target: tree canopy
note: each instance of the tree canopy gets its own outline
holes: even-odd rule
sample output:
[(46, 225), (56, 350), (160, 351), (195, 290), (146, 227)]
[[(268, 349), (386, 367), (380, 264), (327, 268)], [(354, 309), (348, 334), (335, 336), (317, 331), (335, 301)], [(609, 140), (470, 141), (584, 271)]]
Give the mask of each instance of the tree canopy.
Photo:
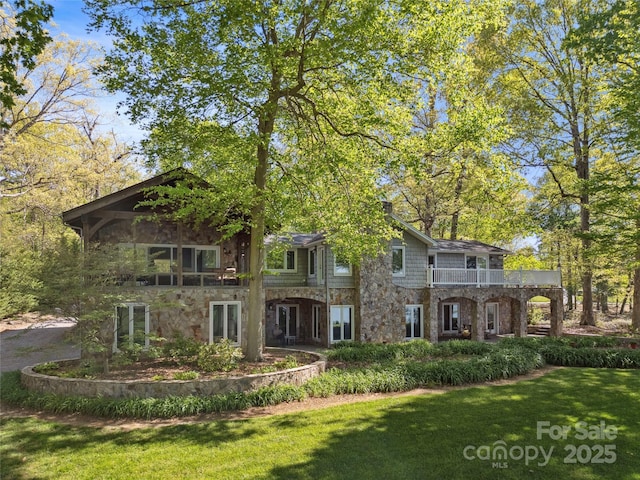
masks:
[[(3, 2), (0, 11), (0, 82), (2, 86), (0, 90), (0, 102), (5, 109), (14, 106), (15, 97), (24, 94), (28, 91), (18, 77), (18, 70), (22, 67), (28, 69), (35, 67), (37, 57), (51, 40), (50, 35), (44, 27), (53, 16), (53, 7), (43, 1), (29, 0), (15, 0), (11, 2)], [(0, 117), (0, 127), (5, 127), (4, 119)]]

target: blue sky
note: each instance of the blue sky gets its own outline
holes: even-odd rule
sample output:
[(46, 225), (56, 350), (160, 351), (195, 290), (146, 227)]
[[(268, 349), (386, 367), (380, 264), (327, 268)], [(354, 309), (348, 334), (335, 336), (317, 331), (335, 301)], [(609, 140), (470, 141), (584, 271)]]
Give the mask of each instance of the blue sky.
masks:
[[(75, 40), (90, 41), (107, 48), (110, 44), (109, 38), (101, 32), (88, 32), (87, 26), (90, 18), (83, 12), (85, 6), (83, 0), (48, 0), (54, 9), (53, 24), (49, 27), (52, 35), (64, 34)], [(123, 141), (136, 141), (141, 139), (143, 134), (137, 127), (131, 124), (125, 116), (116, 114), (116, 105), (123, 97), (119, 95), (106, 94), (102, 97), (95, 100), (96, 106), (108, 130), (112, 129), (118, 134), (118, 138)]]
[(86, 40), (90, 38), (86, 31), (89, 19), (82, 11), (85, 3), (81, 0), (53, 0), (49, 3), (54, 7), (54, 21), (58, 26), (60, 31), (65, 33), (71, 37), (77, 39), (82, 39)]

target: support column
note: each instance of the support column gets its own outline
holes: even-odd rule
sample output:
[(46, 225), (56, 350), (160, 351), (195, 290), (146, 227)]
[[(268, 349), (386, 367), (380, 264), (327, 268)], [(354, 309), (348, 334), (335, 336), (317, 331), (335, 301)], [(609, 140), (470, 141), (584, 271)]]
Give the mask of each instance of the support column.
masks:
[(527, 315), (526, 300), (519, 299), (514, 301), (515, 306), (513, 318), (514, 326), (513, 324), (515, 337), (525, 337), (527, 334)]
[(483, 301), (476, 301), (472, 306), (471, 317), (472, 315), (472, 340), (479, 341), (484, 341), (484, 336), (485, 328), (484, 324), (485, 312), (486, 307)]
[[(431, 295), (431, 291), (427, 290), (425, 297), (425, 312), (427, 313), (429, 338), (430, 342), (434, 344), (438, 343), (438, 310), (439, 302), (437, 298)], [(427, 329), (425, 327), (425, 332)]]
[(557, 299), (550, 298), (551, 329), (550, 336), (558, 337), (562, 335), (563, 327), (563, 306), (562, 291)]

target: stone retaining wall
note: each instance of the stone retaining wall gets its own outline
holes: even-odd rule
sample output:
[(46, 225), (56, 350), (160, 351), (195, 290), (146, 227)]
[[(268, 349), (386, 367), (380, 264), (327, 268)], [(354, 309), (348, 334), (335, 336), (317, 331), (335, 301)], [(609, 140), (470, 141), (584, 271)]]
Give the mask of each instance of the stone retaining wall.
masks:
[(240, 377), (231, 377), (211, 379), (150, 381), (129, 380), (125, 381), (63, 378), (39, 374), (33, 371), (33, 366), (25, 367), (21, 373), (22, 384), (30, 390), (42, 393), (50, 393), (62, 396), (74, 396), (120, 398), (162, 398), (170, 396), (184, 396), (195, 395), (204, 396), (236, 392), (246, 392), (264, 387), (285, 384), (301, 385), (308, 380), (317, 376), (325, 371), (326, 360), (322, 355), (306, 352), (318, 359), (314, 363), (278, 372), (248, 375)]

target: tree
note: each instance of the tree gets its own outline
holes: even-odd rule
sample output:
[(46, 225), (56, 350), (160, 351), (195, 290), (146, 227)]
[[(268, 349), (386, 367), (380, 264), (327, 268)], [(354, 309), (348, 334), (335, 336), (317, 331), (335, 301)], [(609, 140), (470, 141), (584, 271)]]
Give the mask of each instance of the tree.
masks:
[(610, 156), (606, 156), (595, 165), (592, 189), (595, 201), (593, 211), (595, 219), (593, 233), (597, 241), (597, 250), (607, 267), (618, 272), (618, 276), (632, 278), (633, 294), (632, 327), (640, 330), (640, 307), (637, 302), (640, 298), (640, 156), (632, 155), (627, 162), (618, 162)]
[(640, 4), (632, 0), (616, 0), (609, 3), (608, 8), (597, 12), (584, 12), (577, 27), (567, 40), (567, 44), (574, 48), (584, 49), (600, 63), (612, 69), (610, 84), (615, 100), (612, 107), (625, 135), (625, 141), (636, 148), (640, 148)]
[(78, 236), (62, 235), (56, 243), (46, 249), (39, 274), (42, 279), (42, 287), (38, 294), (40, 307), (45, 311), (55, 311), (66, 318), (75, 320), (76, 326), (72, 332), (73, 337), (81, 346), (82, 359), (93, 363), (92, 367), (108, 373), (113, 352), (114, 336), (114, 306), (126, 301), (121, 289), (116, 288), (124, 270), (129, 268), (135, 270), (142, 266), (133, 259), (129, 258), (126, 267), (121, 264), (122, 251), (115, 245), (92, 245), (84, 249)]
[[(591, 216), (589, 182), (594, 153), (606, 149), (609, 130), (606, 81), (607, 72), (591, 57), (581, 50), (569, 48), (564, 42), (584, 12), (598, 12), (602, 4), (595, 0), (528, 0), (515, 6), (510, 27), (496, 44), (497, 52), (505, 62), (502, 74), (497, 84), (502, 100), (510, 105), (510, 123), (514, 129), (514, 135), (510, 141), (505, 143), (505, 150), (525, 166), (540, 166), (546, 169), (561, 195), (579, 206), (580, 226), (578, 234), (581, 242), (583, 307), (581, 324), (595, 325), (593, 313), (591, 250), (593, 240), (591, 234)], [(572, 172), (572, 176), (560, 175), (559, 170)]]
[[(567, 292), (568, 309), (573, 310), (576, 305), (575, 301), (580, 287), (580, 281), (582, 265), (580, 261), (580, 242), (578, 234), (580, 226), (579, 217), (579, 209), (571, 199), (562, 196), (558, 189), (557, 184), (549, 172), (545, 172), (537, 181), (534, 192), (527, 209), (529, 215), (538, 228), (537, 234), (539, 242), (538, 247), (538, 256), (545, 264), (545, 268), (550, 269), (561, 268), (563, 285)], [(555, 175), (560, 177), (565, 185), (574, 176), (571, 169), (556, 168)]]
[[(620, 139), (616, 138), (616, 149), (626, 158), (620, 163), (607, 158), (593, 183), (596, 194), (602, 198), (602, 204), (597, 207), (602, 216), (597, 233), (608, 241), (603, 243), (605, 256), (614, 253), (614, 258), (624, 259), (623, 263), (633, 270), (634, 309), (632, 315), (632, 323), (635, 329), (640, 329), (640, 309), (637, 305), (640, 298), (640, 256), (638, 232), (639, 221), (638, 216), (638, 152), (640, 148), (640, 3), (628, 0), (617, 0), (610, 3), (606, 9), (598, 12), (585, 12), (578, 27), (566, 41), (571, 47), (585, 50), (599, 62), (612, 70), (609, 84), (613, 98), (611, 109), (618, 123), (612, 126), (622, 132)], [(611, 243), (611, 234), (615, 234), (616, 240)], [(628, 258), (634, 258), (630, 264)], [(610, 250), (617, 250), (618, 255)]]
[[(21, 67), (29, 69), (35, 65), (35, 59), (52, 39), (43, 27), (51, 18), (53, 14), (53, 7), (45, 2), (30, 0), (15, 0), (11, 2), (4, 2), (0, 11), (0, 76), (2, 88), (0, 90), (0, 102), (3, 108), (11, 108), (15, 103), (15, 98), (28, 92), (18, 76), (18, 72)], [(0, 128), (5, 128), (4, 118), (0, 117)], [(8, 11), (3, 8), (8, 7)]]
[[(390, 163), (386, 187), (394, 201), (394, 210), (429, 235), (444, 238), (472, 238), (503, 245), (510, 245), (514, 238), (528, 236), (530, 229), (525, 214), (526, 199), (523, 194), (526, 184), (504, 155), (493, 148), (507, 136), (508, 126), (504, 120), (503, 107), (486, 99), (493, 67), (478, 61), (478, 43), (486, 30), (493, 31), (505, 22), (506, 10), (501, 2), (477, 2), (453, 3), (448, 7), (456, 11), (456, 21), (450, 23), (447, 32), (438, 32), (446, 37), (445, 45), (435, 44), (441, 53), (441, 62), (436, 65), (428, 61), (416, 69), (414, 80), (417, 86), (410, 117), (411, 131), (400, 143), (396, 163)], [(397, 162), (403, 168), (394, 168)]]
[[(451, 19), (446, 2), (435, 2), (426, 9), (423, 2), (374, 2), (365, 0), (353, 2), (283, 0), (264, 2), (220, 0), (183, 2), (178, 5), (166, 2), (90, 0), (86, 3), (95, 29), (105, 29), (116, 38), (101, 73), (108, 89), (125, 91), (128, 97), (125, 105), (133, 121), (144, 123), (153, 136), (151, 144), (186, 154), (200, 153), (200, 159), (191, 162), (210, 174), (215, 193), (225, 199), (235, 194), (236, 218), (243, 220), (230, 229), (247, 228), (251, 231), (248, 328), (245, 356), (252, 361), (261, 358), (264, 305), (262, 299), (263, 243), (266, 232), (282, 229), (302, 218), (301, 212), (311, 212), (316, 227), (324, 226), (339, 255), (356, 262), (363, 253), (378, 254), (393, 231), (386, 223), (375, 189), (376, 175), (384, 161), (381, 152), (408, 127), (395, 122), (410, 84), (397, 81), (401, 67), (415, 69), (409, 62), (417, 48), (426, 48), (438, 25), (443, 32)], [(306, 190), (308, 186), (328, 185), (322, 174), (341, 180), (330, 186), (331, 197), (324, 192)], [(328, 208), (324, 211), (307, 207), (323, 198)], [(295, 208), (294, 198), (306, 198), (303, 208)], [(232, 144), (240, 148), (229, 156)], [(203, 145), (200, 135), (212, 141)], [(221, 206), (212, 196), (211, 204)]]
[(62, 211), (125, 187), (139, 178), (129, 146), (119, 143), (116, 137), (99, 129), (99, 116), (92, 114), (90, 97), (97, 91), (91, 82), (90, 62), (95, 56), (91, 47), (62, 37), (50, 43), (36, 59), (32, 69), (19, 69), (17, 77), (27, 90), (26, 94), (15, 98), (13, 108), (2, 108), (2, 117), (7, 125), (0, 147), (0, 240), (0, 317), (37, 308), (42, 290), (46, 288), (47, 277), (41, 277), (38, 272), (49, 252), (56, 250), (60, 237), (69, 231), (60, 221)]

